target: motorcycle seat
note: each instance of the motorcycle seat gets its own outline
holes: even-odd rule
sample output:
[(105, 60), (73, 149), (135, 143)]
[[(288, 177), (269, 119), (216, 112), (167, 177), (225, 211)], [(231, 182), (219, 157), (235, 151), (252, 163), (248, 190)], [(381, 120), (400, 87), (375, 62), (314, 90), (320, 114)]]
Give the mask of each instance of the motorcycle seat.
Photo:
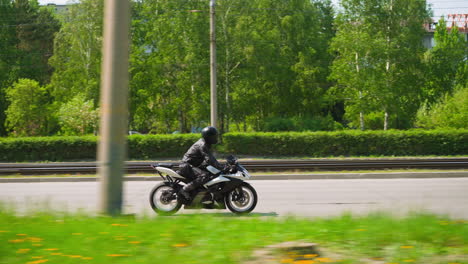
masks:
[(160, 167), (171, 168), (172, 168), (176, 166), (178, 164), (172, 163), (159, 163), (154, 166)]

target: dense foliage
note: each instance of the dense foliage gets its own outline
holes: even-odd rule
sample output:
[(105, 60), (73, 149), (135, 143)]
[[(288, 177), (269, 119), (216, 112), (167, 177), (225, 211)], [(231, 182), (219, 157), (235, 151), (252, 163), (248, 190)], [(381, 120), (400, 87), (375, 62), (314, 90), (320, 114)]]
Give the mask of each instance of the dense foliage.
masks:
[(7, 116), (6, 123), (7, 127), (11, 128), (14, 135), (24, 136), (25, 135), (32, 135), (32, 136), (44, 134), (48, 127), (43, 125), (47, 123), (48, 111), (46, 105), (48, 97), (46, 89), (40, 86), (38, 82), (28, 79), (21, 79), (11, 87), (6, 90), (6, 97), (10, 104), (6, 112)]
[(424, 71), (421, 59), (424, 49), (422, 39), (426, 33), (423, 25), (430, 22), (430, 15), (427, 9), (425, 1), (403, 0), (390, 1), (386, 0), (342, 0), (343, 12), (338, 15), (335, 23), (337, 27), (337, 34), (331, 44), (331, 49), (338, 54), (333, 63), (331, 76), (337, 83), (332, 92), (340, 98), (346, 98), (345, 106), (346, 116), (355, 127), (365, 128), (365, 116), (374, 113), (380, 113), (384, 122), (381, 125), (380, 129), (395, 128), (409, 128), (413, 117), (419, 106), (418, 97), (424, 84)]
[(468, 87), (462, 87), (464, 88), (457, 89), (452, 96), (447, 95), (438, 103), (429, 108), (425, 104), (420, 110), (417, 115), (417, 125), (426, 128), (457, 128), (468, 129)]
[(385, 156), (437, 155), (468, 155), (468, 131), (464, 130), (432, 131), (415, 130), (405, 131), (389, 130), (391, 131), (368, 131), (364, 132), (352, 131), (326, 132), (310, 132), (300, 133), (296, 132), (282, 133), (230, 133), (224, 135), (225, 150), (236, 154), (286, 156), (307, 156), (316, 157), (339, 156), (364, 156), (368, 155)]
[[(241, 155), (267, 156), (271, 157), (280, 156), (298, 156), (317, 157), (340, 156), (363, 156), (367, 155), (384, 156), (439, 155), (468, 155), (468, 130), (455, 130), (425, 131), (421, 130), (409, 131), (392, 131), (373, 131), (359, 132), (355, 131), (323, 132), (241, 133), (228, 133), (223, 136), (223, 144), (215, 149), (228, 153), (233, 153)], [(56, 161), (79, 160), (95, 160), (98, 137), (90, 136), (78, 137), (38, 137), (0, 138), (0, 162), (23, 161)], [(129, 159), (141, 159), (148, 160), (162, 158), (169, 158), (180, 159), (189, 147), (200, 137), (196, 134), (179, 134), (177, 135), (133, 135), (128, 137), (128, 151)]]
[[(49, 66), (48, 61), (53, 53), (53, 41), (56, 33), (60, 28), (60, 22), (47, 7), (39, 7), (38, 1), (20, 0), (0, 0), (0, 136), (12, 131), (18, 131), (23, 124), (19, 124), (20, 127), (13, 127), (5, 128), (6, 113), (5, 112), (11, 102), (5, 98), (7, 89), (20, 79), (31, 79), (37, 81), (40, 86), (43, 86), (49, 83), (53, 68)], [(41, 132), (42, 135), (50, 133), (44, 128)], [(33, 135), (38, 131), (33, 131), (27, 135)], [(9, 114), (18, 115), (11, 110)], [(43, 88), (42, 87), (36, 86), (38, 90)], [(43, 119), (47, 119), (46, 112)], [(17, 108), (20, 111), (25, 111)]]
[[(219, 118), (221, 131), (299, 131), (338, 130), (344, 127), (367, 129), (405, 129), (415, 127), (417, 112), (429, 110), (446, 97), (450, 97), (458, 86), (465, 87), (468, 81), (467, 42), (455, 27), (449, 32), (443, 19), (438, 24), (435, 34), (435, 47), (427, 49), (421, 45), (431, 13), (425, 1), (399, 0), (340, 0), (341, 9), (336, 15), (330, 0), (252, 0), (218, 1), (216, 8)], [(69, 5), (67, 12), (57, 13), (52, 9), (39, 6), (37, 0), (0, 0), (0, 135), (32, 136), (37, 135), (82, 135), (96, 132), (98, 120), (103, 18), (103, 0), (85, 0)], [(209, 6), (207, 0), (143, 0), (132, 2), (129, 129), (147, 133), (192, 132), (209, 123)], [(40, 96), (32, 100), (19, 96), (19, 84), (28, 82), (31, 94)], [(32, 109), (41, 109), (41, 118), (18, 119)]]

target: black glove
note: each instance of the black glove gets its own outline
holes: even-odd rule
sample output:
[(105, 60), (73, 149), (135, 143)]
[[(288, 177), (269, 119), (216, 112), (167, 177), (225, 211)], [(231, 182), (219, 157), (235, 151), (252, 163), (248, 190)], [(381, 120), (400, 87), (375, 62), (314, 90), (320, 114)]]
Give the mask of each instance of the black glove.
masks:
[(236, 165), (232, 165), (226, 164), (223, 169), (223, 171), (222, 169), (223, 173), (227, 173), (232, 174), (237, 172), (237, 168)]

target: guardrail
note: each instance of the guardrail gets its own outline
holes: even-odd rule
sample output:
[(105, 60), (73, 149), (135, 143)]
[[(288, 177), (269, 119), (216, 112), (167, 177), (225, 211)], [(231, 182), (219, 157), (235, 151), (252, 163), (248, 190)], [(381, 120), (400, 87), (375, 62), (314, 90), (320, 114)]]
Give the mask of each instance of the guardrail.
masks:
[[(325, 171), (348, 170), (373, 170), (396, 169), (468, 169), (468, 158), (410, 158), (406, 159), (402, 158), (377, 158), (375, 159), (302, 159), (286, 160), (282, 159), (276, 160), (240, 160), (240, 163), (250, 171)], [(95, 174), (97, 169), (97, 162), (61, 162), (59, 163), (0, 163), (0, 175), (33, 175), (56, 174)], [(126, 169), (127, 173), (151, 173), (155, 171), (149, 166), (159, 161), (146, 161), (144, 162), (126, 162)], [(178, 162), (173, 163), (178, 164)]]

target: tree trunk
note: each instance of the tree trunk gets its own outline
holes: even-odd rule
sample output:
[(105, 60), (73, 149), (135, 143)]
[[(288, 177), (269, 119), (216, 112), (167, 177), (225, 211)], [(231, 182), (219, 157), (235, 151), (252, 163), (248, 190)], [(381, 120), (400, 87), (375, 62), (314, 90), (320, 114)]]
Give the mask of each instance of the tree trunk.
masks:
[(384, 130), (386, 131), (388, 128), (388, 113), (389, 112), (385, 111), (384, 122)]
[(363, 132), (365, 130), (364, 121), (364, 116), (363, 112), (360, 112), (360, 128)]
[[(364, 115), (362, 111), (361, 112), (360, 110), (359, 116), (360, 124), (360, 128), (363, 132), (365, 128), (364, 125)], [(359, 65), (359, 57), (357, 51), (355, 54), (356, 70), (356, 71), (359, 75), (360, 70)], [(359, 92), (359, 104), (361, 105), (362, 96), (362, 92), (360, 90)], [(361, 109), (362, 110), (362, 106), (360, 106)]]
[(180, 133), (183, 133), (184, 127), (183, 113), (182, 110), (179, 110), (179, 129)]

